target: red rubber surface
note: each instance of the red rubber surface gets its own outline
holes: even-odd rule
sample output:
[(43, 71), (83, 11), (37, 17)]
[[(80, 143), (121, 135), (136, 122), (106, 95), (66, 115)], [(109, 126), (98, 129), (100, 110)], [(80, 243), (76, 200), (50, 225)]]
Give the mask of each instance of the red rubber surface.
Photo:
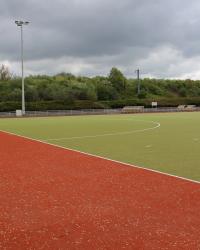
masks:
[(12, 249), (16, 250), (31, 249), (110, 249), (148, 249), (177, 249), (186, 250), (200, 249), (200, 184), (190, 182), (160, 174), (136, 168), (129, 167), (125, 165), (48, 145), (8, 134), (0, 133), (0, 249)]

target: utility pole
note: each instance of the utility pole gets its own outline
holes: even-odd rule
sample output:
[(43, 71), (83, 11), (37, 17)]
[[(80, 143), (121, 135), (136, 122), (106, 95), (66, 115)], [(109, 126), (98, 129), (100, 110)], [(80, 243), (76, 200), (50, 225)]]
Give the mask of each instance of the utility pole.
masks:
[(138, 69), (136, 70), (137, 76), (137, 94), (139, 95), (141, 90), (140, 81), (140, 70)]
[(21, 34), (21, 63), (22, 79), (22, 115), (25, 115), (25, 98), (24, 83), (24, 59), (23, 44), (23, 25), (27, 25), (30, 23), (26, 21), (15, 21), (16, 24), (19, 28), (20, 26)]

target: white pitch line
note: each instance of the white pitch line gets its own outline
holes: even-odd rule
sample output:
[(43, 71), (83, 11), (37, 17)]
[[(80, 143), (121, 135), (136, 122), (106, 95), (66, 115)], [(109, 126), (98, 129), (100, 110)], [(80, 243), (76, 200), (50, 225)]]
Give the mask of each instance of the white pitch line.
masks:
[(176, 175), (170, 174), (156, 170), (151, 169), (140, 166), (135, 165), (128, 163), (123, 162), (115, 160), (100, 156), (77, 150), (54, 144), (46, 142), (41, 140), (35, 139), (25, 136), (21, 135), (6, 131), (0, 130), (0, 132), (1, 132), (15, 136), (16, 136), (27, 139), (33, 141), (59, 148), (75, 152), (85, 155), (97, 158), (102, 159), (116, 163), (122, 164), (122, 165), (135, 168), (144, 170), (148, 172), (158, 173), (158, 174), (171, 177), (185, 181), (193, 183), (200, 184), (200, 181), (193, 180), (188, 178), (182, 177)]
[(148, 122), (155, 124), (156, 124), (156, 126), (149, 128), (137, 130), (134, 130), (122, 132), (110, 133), (100, 134), (94, 135), (78, 136), (72, 137), (56, 138), (43, 139), (41, 140), (48, 141), (59, 141), (64, 140), (79, 139), (92, 138), (108, 136), (123, 135), (131, 134), (139, 132), (143, 132), (156, 129), (160, 127), (161, 125), (160, 123), (151, 121), (145, 121)]

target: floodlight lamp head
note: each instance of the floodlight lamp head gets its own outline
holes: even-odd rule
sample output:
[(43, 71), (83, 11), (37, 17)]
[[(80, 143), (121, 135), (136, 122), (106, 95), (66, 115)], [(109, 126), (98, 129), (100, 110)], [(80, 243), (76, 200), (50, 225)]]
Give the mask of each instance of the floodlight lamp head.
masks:
[(17, 26), (28, 25), (30, 23), (27, 21), (20, 21), (16, 20), (15, 22)]
[(22, 26), (23, 22), (21, 21), (15, 21), (16, 25), (18, 26)]

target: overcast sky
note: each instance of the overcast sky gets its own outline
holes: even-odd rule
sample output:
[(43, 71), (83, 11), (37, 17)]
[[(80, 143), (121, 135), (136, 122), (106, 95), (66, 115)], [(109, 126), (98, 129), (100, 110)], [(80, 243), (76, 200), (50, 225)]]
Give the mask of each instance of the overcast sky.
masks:
[(200, 0), (194, 0), (101, 0), (0, 0), (0, 64), (7, 64), (15, 74), (20, 74), (20, 29), (15, 25), (14, 20), (30, 20), (30, 25), (24, 27), (24, 53), (26, 74), (55, 74), (63, 71), (73, 73), (77, 75), (107, 75), (113, 66), (120, 68), (127, 77), (135, 77), (134, 71), (139, 67), (143, 73), (143, 77), (172, 78), (185, 78), (200, 79)]

